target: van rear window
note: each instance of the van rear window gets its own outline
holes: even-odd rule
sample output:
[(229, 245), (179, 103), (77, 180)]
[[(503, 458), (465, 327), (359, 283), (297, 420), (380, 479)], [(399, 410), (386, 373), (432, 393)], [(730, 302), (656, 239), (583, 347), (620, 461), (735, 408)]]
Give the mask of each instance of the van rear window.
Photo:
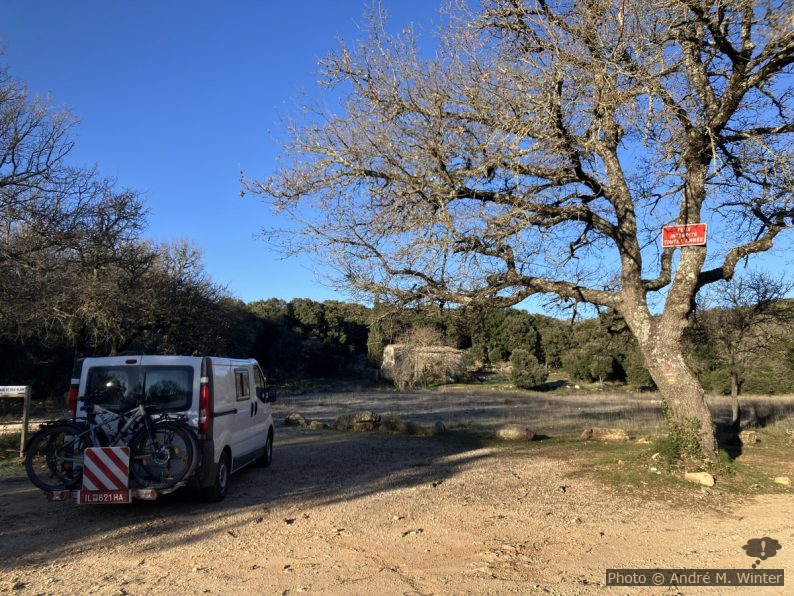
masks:
[(193, 384), (193, 368), (188, 366), (99, 366), (89, 369), (88, 374), (86, 395), (92, 397), (97, 404), (116, 412), (126, 411), (135, 407), (140, 397), (144, 398), (145, 403), (155, 405), (158, 411), (180, 411), (190, 408)]

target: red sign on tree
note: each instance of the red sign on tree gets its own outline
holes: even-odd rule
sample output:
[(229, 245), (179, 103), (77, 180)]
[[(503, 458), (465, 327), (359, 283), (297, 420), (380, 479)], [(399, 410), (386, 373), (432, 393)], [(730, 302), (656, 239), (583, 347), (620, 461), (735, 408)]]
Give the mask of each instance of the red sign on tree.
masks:
[(706, 245), (706, 240), (707, 224), (703, 223), (694, 224), (665, 226), (662, 229), (662, 248), (685, 246)]

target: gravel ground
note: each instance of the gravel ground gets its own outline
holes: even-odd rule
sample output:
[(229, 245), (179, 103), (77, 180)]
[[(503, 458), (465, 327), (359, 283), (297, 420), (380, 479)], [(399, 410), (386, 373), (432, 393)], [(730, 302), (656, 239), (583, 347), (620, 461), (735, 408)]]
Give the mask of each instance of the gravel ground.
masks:
[[(741, 548), (749, 538), (774, 537), (784, 546), (775, 558), (762, 562), (761, 569), (794, 569), (794, 500), (791, 493), (732, 499), (715, 491), (704, 495), (697, 487), (670, 501), (604, 485), (583, 471), (588, 461), (556, 455), (551, 447), (480, 446), (472, 441), (278, 428), (272, 468), (244, 470), (233, 477), (228, 497), (221, 503), (203, 503), (186, 494), (123, 506), (79, 506), (72, 502), (51, 503), (22, 476), (13, 474), (0, 484), (0, 592), (27, 594), (473, 594), (724, 593), (724, 588), (605, 588), (606, 568), (749, 568), (752, 562)], [(753, 589), (752, 593), (783, 594), (786, 588)], [(296, 404), (282, 404), (280, 416)]]

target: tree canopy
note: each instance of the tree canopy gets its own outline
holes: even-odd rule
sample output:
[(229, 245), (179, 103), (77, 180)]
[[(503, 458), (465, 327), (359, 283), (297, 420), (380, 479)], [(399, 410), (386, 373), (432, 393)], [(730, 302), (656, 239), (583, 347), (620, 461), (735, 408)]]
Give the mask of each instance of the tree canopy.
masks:
[[(791, 66), (794, 61), (794, 22), (791, 4), (782, 0), (484, 0), (475, 14), (465, 2), (453, 2), (433, 55), (423, 54), (411, 29), (392, 37), (376, 13), (366, 39), (352, 47), (343, 45), (323, 62), (327, 82), (346, 96), (341, 113), (321, 112), (310, 123), (293, 127), (287, 150), (288, 164), (270, 179), (250, 183), (248, 187), (267, 196), (276, 209), (303, 222), (301, 248), (290, 231), (290, 250), (314, 249), (337, 268), (340, 284), (352, 292), (409, 303), (432, 301), (507, 306), (539, 293), (608, 307), (619, 313), (637, 338), (647, 367), (670, 404), (671, 423), (696, 429), (705, 454), (716, 454), (712, 423), (700, 385), (682, 355), (681, 337), (700, 287), (731, 277), (739, 260), (766, 250), (794, 223)], [(709, 245), (661, 250), (657, 243), (663, 224), (709, 223)], [(655, 300), (662, 304), (661, 316), (653, 310)]]
[(233, 333), (221, 339), (220, 326), (230, 327), (234, 308), (222, 289), (205, 276), (199, 253), (188, 241), (159, 245), (143, 240), (147, 209), (138, 191), (118, 188), (115, 181), (101, 176), (95, 168), (77, 168), (68, 162), (73, 146), (74, 117), (37, 97), (31, 97), (23, 83), (0, 67), (0, 279), (0, 340), (13, 346), (12, 352), (29, 342), (33, 351), (43, 355), (42, 345), (67, 346), (75, 357), (92, 352), (109, 353), (144, 346), (163, 352), (229, 348)]

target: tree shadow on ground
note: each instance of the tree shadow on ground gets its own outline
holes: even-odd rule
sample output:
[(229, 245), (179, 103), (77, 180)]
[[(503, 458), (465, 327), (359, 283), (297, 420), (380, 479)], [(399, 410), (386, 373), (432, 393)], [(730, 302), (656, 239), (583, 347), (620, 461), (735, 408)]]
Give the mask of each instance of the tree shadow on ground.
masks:
[(715, 433), (719, 449), (725, 452), (731, 460), (735, 460), (741, 456), (743, 452), (743, 444), (739, 436), (740, 430), (729, 420), (719, 420), (715, 422)]
[[(330, 431), (279, 430), (271, 468), (248, 468), (232, 476), (227, 498), (219, 503), (205, 503), (188, 492), (179, 492), (153, 502), (136, 501), (129, 505), (101, 506), (78, 506), (74, 502), (48, 503), (42, 492), (32, 487), (25, 478), (15, 478), (0, 487), (0, 521), (3, 527), (3, 539), (0, 543), (0, 569), (9, 570), (25, 565), (51, 562), (76, 550), (125, 548), (137, 543), (145, 551), (168, 549), (212, 538), (257, 520), (263, 522), (288, 510), (292, 516), (334, 503), (355, 501), (377, 493), (410, 489), (431, 490), (466, 466), (490, 454), (471, 443), (415, 437), (389, 436), (382, 433), (345, 433)], [(201, 522), (208, 517), (213, 521), (208, 527)]]
[(563, 380), (557, 380), (543, 383), (534, 388), (538, 391), (545, 392), (552, 391), (561, 388), (565, 387), (569, 384)]
[(731, 418), (731, 412), (723, 408), (713, 411), (715, 423), (715, 432), (719, 448), (727, 454), (731, 460), (736, 460), (743, 454), (746, 446), (742, 437), (742, 432), (755, 430), (764, 428), (780, 420), (792, 418), (792, 409), (791, 404), (787, 403), (776, 404), (772, 403), (759, 404), (751, 400), (744, 404), (740, 410), (740, 423), (735, 425)]

